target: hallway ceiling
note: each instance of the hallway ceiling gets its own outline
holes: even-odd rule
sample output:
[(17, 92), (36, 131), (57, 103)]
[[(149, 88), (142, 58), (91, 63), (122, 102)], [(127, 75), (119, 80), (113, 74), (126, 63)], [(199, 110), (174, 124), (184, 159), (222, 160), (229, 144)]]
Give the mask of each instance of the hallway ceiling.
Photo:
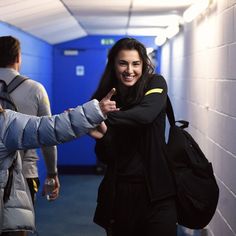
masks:
[(30, 0), (0, 0), (0, 21), (7, 23), (14, 26), (51, 44), (61, 43), (88, 35), (119, 35), (142, 36), (157, 36), (159, 31), (168, 26), (169, 21), (173, 22), (180, 21), (184, 10), (198, 0), (42, 0), (38, 1)]

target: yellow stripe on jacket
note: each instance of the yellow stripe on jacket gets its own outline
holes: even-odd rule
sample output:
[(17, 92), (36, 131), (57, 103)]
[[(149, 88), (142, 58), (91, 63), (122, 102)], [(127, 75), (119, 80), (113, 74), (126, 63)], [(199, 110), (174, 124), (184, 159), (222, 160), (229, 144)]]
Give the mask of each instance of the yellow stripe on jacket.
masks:
[(163, 89), (161, 88), (156, 88), (152, 89), (146, 92), (145, 95), (145, 96), (153, 93), (162, 93), (163, 91)]

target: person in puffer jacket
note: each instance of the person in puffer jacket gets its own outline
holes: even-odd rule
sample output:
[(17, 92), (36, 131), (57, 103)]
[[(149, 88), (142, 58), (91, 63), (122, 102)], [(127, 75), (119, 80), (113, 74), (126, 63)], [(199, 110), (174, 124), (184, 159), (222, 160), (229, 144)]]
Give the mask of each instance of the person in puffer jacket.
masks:
[(50, 116), (39, 117), (22, 114), (11, 110), (4, 110), (0, 105), (0, 236), (10, 235), (19, 236), (25, 235), (26, 231), (35, 231), (35, 220), (34, 211), (28, 187), (22, 173), (22, 167), (20, 155), (16, 150), (23, 150), (31, 148), (38, 148), (44, 146), (50, 146), (63, 143), (79, 137), (86, 134), (97, 127), (97, 126), (106, 119), (106, 113), (118, 110), (115, 102), (110, 100), (115, 91), (114, 88), (99, 102), (95, 99), (82, 105), (64, 112), (60, 114), (49, 117)]

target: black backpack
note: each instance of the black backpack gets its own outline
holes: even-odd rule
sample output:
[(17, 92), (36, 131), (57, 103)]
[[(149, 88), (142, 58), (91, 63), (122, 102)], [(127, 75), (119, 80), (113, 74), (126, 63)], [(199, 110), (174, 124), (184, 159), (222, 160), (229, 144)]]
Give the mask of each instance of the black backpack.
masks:
[[(20, 75), (18, 75), (8, 84), (10, 85), (6, 85), (6, 83), (4, 80), (0, 80), (0, 103), (2, 107), (2, 108), (9, 109), (16, 111), (18, 110), (17, 107), (11, 97), (10, 94), (12, 92), (21, 84), (26, 80), (29, 79)], [(10, 195), (13, 178), (13, 172), (14, 166), (16, 162), (16, 159), (14, 159), (12, 164), (11, 165), (8, 169), (9, 173), (8, 174), (8, 178), (7, 183), (4, 189), (4, 193), (3, 198), (4, 203), (6, 203), (8, 200)]]
[[(186, 121), (175, 121), (173, 110), (169, 97), (168, 96), (167, 103), (167, 110), (166, 108), (167, 115), (170, 125), (169, 135), (165, 151), (170, 169), (173, 175), (174, 181), (176, 185), (176, 198), (177, 216), (178, 224), (193, 229), (202, 229), (210, 222), (216, 210), (219, 196), (219, 189), (214, 176), (212, 165), (207, 159), (194, 139), (185, 129), (190, 124)], [(180, 126), (176, 125), (180, 122)]]
[(26, 80), (29, 79), (20, 75), (18, 75), (8, 84), (10, 85), (6, 85), (6, 83), (4, 80), (0, 80), (0, 103), (2, 107), (2, 108), (9, 109), (16, 111), (18, 110), (17, 107), (11, 97), (10, 94), (12, 92), (21, 84)]

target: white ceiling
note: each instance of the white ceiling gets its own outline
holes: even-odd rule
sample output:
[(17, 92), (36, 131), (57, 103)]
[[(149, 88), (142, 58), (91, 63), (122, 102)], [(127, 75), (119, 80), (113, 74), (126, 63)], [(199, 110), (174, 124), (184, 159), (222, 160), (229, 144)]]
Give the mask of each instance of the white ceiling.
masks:
[[(160, 30), (168, 26), (169, 21), (180, 21), (184, 10), (198, 0), (42, 0), (38, 1), (32, 0), (0, 0), (0, 20), (17, 27), (51, 44), (54, 44), (67, 41), (89, 35), (125, 35), (136, 36), (141, 35), (152, 36), (156, 36)], [(166, 19), (166, 15), (171, 15)]]

